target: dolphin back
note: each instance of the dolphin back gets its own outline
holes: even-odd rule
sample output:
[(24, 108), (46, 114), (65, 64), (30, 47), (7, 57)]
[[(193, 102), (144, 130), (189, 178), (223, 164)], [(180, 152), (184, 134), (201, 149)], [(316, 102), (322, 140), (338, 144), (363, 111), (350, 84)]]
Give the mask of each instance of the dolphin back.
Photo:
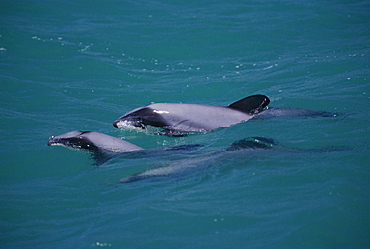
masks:
[(270, 138), (260, 137), (249, 137), (244, 139), (233, 142), (230, 146), (225, 149), (225, 151), (249, 150), (264, 149), (272, 149), (276, 147), (278, 145), (276, 141)]
[(242, 99), (233, 103), (228, 106), (229, 108), (233, 109), (250, 114), (257, 114), (262, 111), (265, 107), (267, 107), (270, 102), (270, 101), (268, 97), (264, 95), (253, 95)]

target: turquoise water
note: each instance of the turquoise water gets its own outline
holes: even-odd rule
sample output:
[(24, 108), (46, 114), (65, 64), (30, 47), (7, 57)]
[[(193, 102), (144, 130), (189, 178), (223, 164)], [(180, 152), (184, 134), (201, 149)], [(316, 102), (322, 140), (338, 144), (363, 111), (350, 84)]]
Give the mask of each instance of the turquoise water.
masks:
[[(334, 248), (369, 248), (370, 244), (369, 102), (370, 98), (369, 48), (370, 6), (368, 1), (164, 1), (157, 0), (149, 1), (55, 1), (38, 0), (34, 1), (0, 1), (0, 108), (1, 112), (0, 173), (0, 248)], [(113, 121), (128, 111), (153, 102), (165, 102), (227, 105), (246, 96), (258, 93), (268, 95), (274, 107), (295, 107), (340, 113), (337, 117), (296, 118), (289, 117), (251, 121), (204, 134), (185, 137), (163, 137), (132, 130), (117, 130), (112, 125)], [(195, 143), (206, 146), (190, 153), (138, 158), (116, 158), (98, 167), (86, 153), (46, 145), (49, 137), (74, 130), (93, 130), (121, 138), (147, 149)], [(295, 151), (227, 152), (217, 153), (235, 141), (249, 136), (261, 136), (276, 139), (282, 146), (301, 149)], [(116, 184), (120, 179), (148, 169), (181, 164), (195, 169), (177, 177), (152, 179), (126, 184)]]

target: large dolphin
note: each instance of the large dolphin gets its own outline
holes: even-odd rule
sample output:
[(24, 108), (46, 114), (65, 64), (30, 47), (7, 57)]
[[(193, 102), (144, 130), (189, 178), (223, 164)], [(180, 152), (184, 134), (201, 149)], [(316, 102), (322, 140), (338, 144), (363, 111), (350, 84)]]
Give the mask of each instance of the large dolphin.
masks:
[(132, 126), (144, 128), (148, 125), (163, 128), (166, 130), (176, 132), (188, 132), (190, 133), (208, 131), (222, 127), (227, 127), (249, 120), (260, 112), (269, 104), (270, 100), (265, 95), (253, 95), (240, 100), (226, 107), (222, 106), (217, 106), (194, 104), (159, 103), (152, 104), (147, 106), (137, 108), (127, 113), (115, 121), (114, 121), (113, 125), (118, 128), (128, 126)]
[(198, 133), (213, 130), (222, 127), (228, 127), (243, 122), (247, 121), (255, 117), (268, 118), (282, 116), (300, 116), (325, 115), (325, 113), (296, 108), (266, 108), (270, 102), (268, 97), (264, 95), (253, 95), (242, 99), (227, 106), (217, 106), (194, 104), (158, 103), (152, 104), (134, 109), (115, 120), (113, 124), (116, 128), (120, 128), (130, 126), (145, 128), (151, 126), (162, 128), (165, 130), (165, 135), (179, 135), (191, 133)]

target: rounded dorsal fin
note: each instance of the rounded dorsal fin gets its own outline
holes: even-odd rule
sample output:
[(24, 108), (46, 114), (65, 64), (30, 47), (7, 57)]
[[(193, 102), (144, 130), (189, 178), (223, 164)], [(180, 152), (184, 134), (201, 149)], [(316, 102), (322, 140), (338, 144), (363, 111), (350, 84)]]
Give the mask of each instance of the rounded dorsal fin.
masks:
[(270, 102), (269, 98), (267, 96), (263, 95), (252, 95), (237, 101), (229, 105), (228, 107), (236, 110), (250, 114), (256, 114), (263, 110)]

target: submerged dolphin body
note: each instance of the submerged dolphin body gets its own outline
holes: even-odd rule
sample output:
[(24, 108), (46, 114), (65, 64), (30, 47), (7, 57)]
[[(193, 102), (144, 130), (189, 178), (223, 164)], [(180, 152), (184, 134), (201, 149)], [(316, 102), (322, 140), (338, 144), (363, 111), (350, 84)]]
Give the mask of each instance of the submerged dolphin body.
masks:
[(190, 164), (186, 161), (183, 163), (177, 163), (169, 166), (152, 169), (141, 172), (122, 179), (121, 178), (120, 183), (128, 183), (146, 179), (150, 178), (165, 177), (169, 177), (183, 174), (183, 173), (208, 164), (210, 157), (214, 162), (215, 158), (225, 155), (222, 152), (229, 152), (242, 150), (247, 151), (251, 151), (260, 150), (258, 151), (277, 149), (281, 149), (289, 151), (295, 149), (286, 148), (278, 145), (273, 139), (261, 137), (250, 137), (234, 142), (228, 147), (222, 151), (212, 153), (208, 156), (198, 160), (193, 160)]
[(142, 107), (137, 108), (127, 113), (115, 121), (114, 121), (113, 125), (117, 128), (128, 126), (146, 128), (148, 125), (162, 128), (170, 132), (168, 135), (184, 132), (193, 133), (208, 131), (223, 127), (228, 127), (241, 122), (244, 122), (252, 118), (264, 109), (270, 102), (269, 98), (263, 95), (253, 95), (240, 100), (226, 107), (218, 106), (191, 104), (157, 103)]
[(317, 152), (340, 151), (349, 148), (343, 147), (330, 147), (314, 149), (305, 149), (291, 148), (280, 145), (274, 140), (270, 138), (260, 137), (249, 137), (234, 142), (222, 151), (213, 152), (199, 159), (189, 161), (185, 160), (179, 163), (175, 163), (169, 166), (162, 167), (151, 169), (123, 178), (118, 182), (123, 183), (128, 183), (153, 178), (162, 178), (180, 176), (193, 170), (208, 166), (210, 162), (214, 162), (228, 156), (234, 157), (233, 152), (242, 151), (245, 153), (251, 152), (252, 153), (276, 152), (278, 153), (282, 152), (289, 153), (300, 153), (304, 152), (307, 153), (311, 152), (315, 153)]
[(226, 106), (218, 106), (191, 104), (157, 103), (137, 108), (125, 114), (113, 122), (113, 125), (117, 128), (130, 126), (139, 127), (144, 129), (148, 126), (163, 128), (165, 132), (161, 134), (172, 136), (209, 131), (222, 127), (228, 127), (243, 122), (247, 121), (255, 117), (266, 118), (285, 116), (325, 116), (329, 114), (325, 112), (319, 112), (296, 108), (266, 108), (270, 102), (268, 97), (264, 95), (253, 95)]

